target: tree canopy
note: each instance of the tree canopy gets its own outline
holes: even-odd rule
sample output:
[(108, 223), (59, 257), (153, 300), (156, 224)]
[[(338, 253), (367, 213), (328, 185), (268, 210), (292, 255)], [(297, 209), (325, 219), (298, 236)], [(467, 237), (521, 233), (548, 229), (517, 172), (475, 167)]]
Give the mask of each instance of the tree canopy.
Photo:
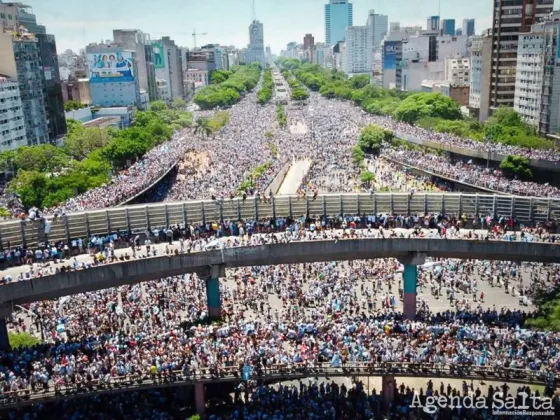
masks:
[(164, 102), (156, 101), (151, 104), (149, 111), (136, 113), (133, 126), (122, 130), (91, 128), (87, 128), (77, 121), (68, 120), (68, 133), (63, 146), (42, 145), (19, 148), (13, 151), (0, 153), (0, 166), (13, 168), (16, 175), (9, 185), (9, 189), (17, 194), (26, 208), (36, 206), (40, 208), (56, 206), (70, 198), (110, 181), (110, 173), (124, 167), (129, 163), (133, 162), (142, 156), (153, 147), (171, 138), (174, 130), (190, 126), (192, 122), (192, 115), (186, 112), (168, 108)]
[(225, 78), (225, 73), (219, 73), (220, 75), (215, 77), (216, 82), (199, 90), (193, 100), (202, 109), (213, 109), (219, 107), (223, 108), (231, 106), (239, 101), (243, 92), (252, 90), (257, 84), (259, 79), (261, 70), (260, 65), (256, 63), (233, 67), (229, 76)]
[(271, 70), (268, 65), (265, 69), (263, 79), (263, 84), (261, 89), (257, 95), (257, 99), (258, 103), (262, 105), (267, 103), (272, 97), (274, 88), (274, 84)]
[(450, 98), (437, 93), (418, 93), (409, 96), (400, 103), (395, 112), (395, 117), (399, 120), (410, 123), (416, 123), (419, 119), (429, 117), (440, 118), (448, 120), (459, 120), (463, 118), (460, 108), (457, 102)]
[(511, 178), (516, 178), (526, 180), (530, 180), (533, 176), (532, 172), (530, 168), (529, 161), (526, 157), (518, 156), (513, 156), (509, 155), (504, 158), (500, 164), (500, 168), (504, 173), (507, 176)]

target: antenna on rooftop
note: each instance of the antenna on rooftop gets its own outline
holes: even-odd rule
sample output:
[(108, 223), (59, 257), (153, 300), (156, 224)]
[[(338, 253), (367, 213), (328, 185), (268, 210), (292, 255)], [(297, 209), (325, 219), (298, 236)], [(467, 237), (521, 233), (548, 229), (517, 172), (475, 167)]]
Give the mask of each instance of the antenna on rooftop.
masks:
[(438, 18), (439, 16), (441, 20), (441, 0), (438, 0)]
[(252, 20), (255, 21), (256, 19), (256, 13), (255, 4), (255, 0), (252, 0)]

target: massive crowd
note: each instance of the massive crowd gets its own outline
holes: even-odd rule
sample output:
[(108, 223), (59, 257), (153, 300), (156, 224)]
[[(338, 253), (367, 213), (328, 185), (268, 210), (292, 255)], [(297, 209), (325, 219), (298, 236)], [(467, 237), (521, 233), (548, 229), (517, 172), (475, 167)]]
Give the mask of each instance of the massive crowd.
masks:
[[(418, 313), (415, 320), (402, 319), (402, 268), (396, 259), (251, 267), (227, 270), (220, 284), (223, 323), (205, 323), (208, 314), (205, 281), (192, 274), (34, 303), (18, 308), (8, 322), (10, 330), (40, 336), (44, 342), (33, 347), (0, 351), (0, 384), (5, 394), (82, 387), (94, 382), (109, 385), (118, 378), (157, 380), (177, 370), (188, 376), (205, 368), (212, 376), (249, 364), (256, 372), (268, 366), (325, 363), (336, 368), (355, 362), (429, 362), (441, 365), (468, 365), (532, 370), (543, 374), (560, 371), (560, 333), (529, 330), (524, 323), (532, 308), (531, 299), (537, 291), (555, 288), (560, 281), (560, 268), (556, 265), (478, 261), (430, 260), (420, 268)], [(156, 155), (122, 176), (122, 180), (73, 200), (57, 212), (94, 208), (115, 204), (159, 176), (170, 163), (182, 160), (176, 182), (166, 191), (158, 191), (158, 199), (223, 198), (236, 194), (240, 183), (247, 180), (254, 168), (268, 161), (269, 166), (260, 179), (253, 180), (252, 193), (262, 193), (286, 159), (310, 157), (315, 162), (301, 186), (302, 193), (314, 194), (318, 191), (351, 191), (363, 187), (352, 180), (358, 173), (349, 153), (359, 129), (372, 119), (347, 103), (327, 100), (313, 94), (308, 107), (286, 106), (289, 127), (283, 131), (276, 124), (273, 104), (256, 108), (253, 92), (230, 110), (230, 123), (212, 139), (179, 135), (159, 149), (159, 161)], [(300, 240), (426, 236), (452, 238), (474, 234), (464, 230), (464, 220), (433, 215), (420, 216), (372, 215), (327, 219), (238, 221), (162, 229), (158, 235), (91, 238), (38, 250), (9, 249), (4, 264), (23, 266), (17, 276), (3, 277), (3, 283), (52, 274), (58, 270), (85, 269), (109, 262), (165, 254), (200, 251), (216, 245), (216, 235), (225, 247)], [(345, 392), (333, 385), (296, 390), (289, 388), (254, 388), (243, 402), (237, 397), (226, 414), (218, 409), (209, 412), (213, 419), (246, 418), (333, 418), (368, 418), (379, 409), (378, 398), (366, 395), (361, 388)], [(90, 415), (93, 406), (104, 404), (110, 412), (97, 418), (117, 418), (124, 413), (135, 418), (175, 418), (178, 407), (172, 396), (156, 393), (71, 401), (56, 408), (56, 418), (78, 418)], [(475, 226), (484, 228), (490, 238), (556, 242), (556, 235), (538, 227), (511, 234), (512, 220), (477, 214)], [(397, 185), (399, 189), (439, 188), (425, 180), (413, 178), (378, 160), (367, 164), (379, 170), (378, 187)], [(392, 409), (396, 419), (406, 415), (410, 391), (401, 390)], [(29, 411), (12, 412), (12, 418), (49, 418), (50, 412), (40, 405)], [(71, 254), (88, 249), (91, 255), (76, 257)], [(501, 298), (489, 303), (485, 291)], [(261, 233), (277, 228), (285, 232), (279, 234)], [(172, 244), (153, 246), (170, 238)]]
[(356, 239), (411, 238), (450, 239), (479, 239), (505, 241), (540, 242), (554, 244), (559, 241), (554, 224), (538, 224), (534, 226), (520, 226), (513, 218), (496, 215), (457, 216), (431, 215), (419, 216), (374, 214), (370, 215), (331, 217), (317, 216), (294, 219), (281, 217), (274, 219), (269, 217), (258, 220), (212, 222), (162, 227), (136, 234), (121, 232), (104, 236), (74, 240), (69, 244), (61, 242), (43, 245), (34, 249), (22, 246), (5, 249), (0, 255), (1, 267), (12, 268), (1, 276), (0, 284), (4, 284), (48, 276), (63, 272), (89, 269), (100, 265), (126, 261), (132, 259), (204, 251), (218, 247), (225, 248), (303, 241)]
[(402, 148), (397, 149), (388, 147), (384, 149), (382, 155), (399, 162), (404, 163), (422, 169), (426, 170), (434, 174), (446, 177), (455, 180), (496, 191), (505, 192), (517, 195), (527, 195), (541, 197), (560, 197), (560, 189), (554, 186), (508, 178), (504, 176), (501, 170), (482, 167), (473, 163), (467, 163), (459, 161), (452, 163), (443, 156), (439, 155), (409, 150)]

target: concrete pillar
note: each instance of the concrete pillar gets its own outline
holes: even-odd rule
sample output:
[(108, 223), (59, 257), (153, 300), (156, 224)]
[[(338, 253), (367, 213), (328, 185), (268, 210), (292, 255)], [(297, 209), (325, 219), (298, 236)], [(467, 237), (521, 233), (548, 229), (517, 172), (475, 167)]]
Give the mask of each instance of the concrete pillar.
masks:
[(417, 265), (406, 264), (404, 267), (403, 278), (404, 282), (403, 287), (403, 311), (405, 319), (414, 319), (416, 314), (417, 283)]
[(0, 318), (0, 350), (6, 350), (10, 349), (9, 338), (6, 323), (5, 318)]
[(225, 277), (225, 267), (220, 265), (211, 267), (210, 274), (206, 280), (206, 289), (208, 312), (209, 316), (213, 318), (221, 318), (221, 301), (219, 285), (219, 281), (220, 277)]
[(425, 254), (414, 253), (406, 257), (398, 260), (404, 265), (403, 280), (403, 312), (405, 319), (414, 319), (416, 315), (417, 285), (418, 265), (424, 264), (425, 260)]
[(384, 405), (386, 408), (390, 407), (394, 400), (396, 389), (396, 384), (395, 379), (393, 375), (382, 375), (382, 396)]
[(198, 415), (203, 416), (205, 411), (205, 396), (204, 383), (198, 382), (194, 385), (195, 391), (195, 405), (196, 411)]

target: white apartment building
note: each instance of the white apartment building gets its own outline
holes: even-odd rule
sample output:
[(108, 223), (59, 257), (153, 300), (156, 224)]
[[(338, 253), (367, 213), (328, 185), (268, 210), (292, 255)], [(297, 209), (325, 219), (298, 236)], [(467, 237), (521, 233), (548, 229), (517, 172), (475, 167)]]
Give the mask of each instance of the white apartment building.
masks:
[(460, 84), (462, 85), (469, 84), (470, 80), (470, 58), (445, 58), (444, 76), (445, 80), (454, 84)]
[(468, 36), (460, 36), (442, 35), (437, 37), (437, 54), (438, 60), (443, 60), (450, 57), (468, 57), (468, 50), (467, 46)]
[(528, 124), (538, 127), (540, 118), (542, 95), (543, 73), (545, 44), (546, 40), (543, 34), (531, 33), (519, 35), (518, 42), (517, 60), (515, 84), (514, 108)]
[(555, 11), (547, 17), (543, 18), (540, 22), (533, 25), (529, 33), (520, 34), (518, 38), (514, 100), (514, 107), (527, 123), (533, 125), (541, 134), (560, 133), (560, 11)]
[(369, 75), (372, 71), (373, 47), (373, 39), (370, 26), (353, 26), (346, 29), (346, 45), (344, 57), (344, 72), (349, 75), (368, 73)]
[(491, 66), (492, 60), (491, 56), (492, 52), (492, 36), (484, 35), (479, 37), (474, 38), (470, 50), (470, 69), (469, 92), (469, 109), (472, 117), (477, 118), (479, 122), (484, 122), (489, 117), (490, 95), (490, 88)]
[(18, 82), (14, 81), (7, 77), (0, 75), (0, 151), (10, 150), (27, 145), (25, 122)]

